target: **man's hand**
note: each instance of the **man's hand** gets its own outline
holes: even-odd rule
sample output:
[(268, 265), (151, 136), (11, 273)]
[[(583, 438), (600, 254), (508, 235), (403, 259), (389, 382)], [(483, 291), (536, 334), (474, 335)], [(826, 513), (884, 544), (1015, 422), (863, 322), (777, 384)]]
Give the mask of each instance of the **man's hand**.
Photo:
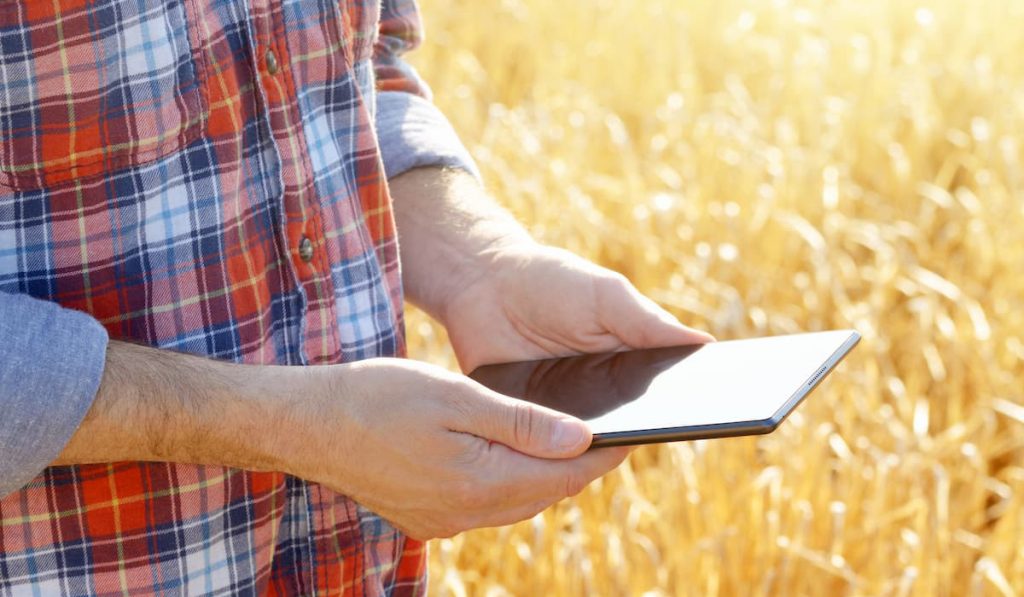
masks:
[[(510, 524), (531, 517), (559, 500), (579, 493), (588, 483), (619, 465), (629, 451), (616, 447), (585, 452), (592, 438), (586, 424), (566, 415), (496, 394), (467, 378), (430, 365), (399, 359), (373, 359), (350, 365), (315, 369), (327, 387), (338, 389), (318, 394), (324, 397), (309, 424), (306, 437), (292, 443), (300, 476), (320, 482), (350, 496), (418, 540), (450, 536), (467, 529)], [(328, 420), (338, 427), (322, 424)]]
[(643, 348), (710, 341), (713, 337), (685, 326), (635, 289), (624, 277), (568, 252), (537, 244), (508, 213), (495, 204), (475, 179), (464, 173), (425, 168), (407, 172), (390, 181), (401, 244), (402, 271), (408, 297), (445, 325), (464, 372), (483, 364), (631, 348)]
[(488, 250), (470, 281), (453, 285), (453, 294), (441, 315), (461, 367), (467, 372), (483, 364), (534, 359), (580, 353), (608, 352), (628, 348), (648, 348), (712, 341), (711, 335), (687, 327), (635, 289), (623, 276), (589, 262), (569, 252), (528, 242), (520, 242)]

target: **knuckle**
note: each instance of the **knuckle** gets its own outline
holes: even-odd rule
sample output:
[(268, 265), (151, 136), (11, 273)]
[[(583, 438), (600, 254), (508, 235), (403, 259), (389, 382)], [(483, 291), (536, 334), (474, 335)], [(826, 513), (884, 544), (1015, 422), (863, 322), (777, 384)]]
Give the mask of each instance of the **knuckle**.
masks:
[(564, 479), (564, 497), (573, 497), (582, 492), (585, 487), (589, 484), (589, 479), (581, 473), (575, 472), (566, 475)]
[(459, 443), (454, 447), (451, 462), (458, 470), (457, 474), (467, 475), (467, 477), (474, 476), (473, 471), (478, 471), (481, 467), (486, 466), (486, 461), (489, 454), (489, 444), (487, 440), (465, 434), (458, 437)]
[(595, 297), (598, 303), (606, 307), (611, 307), (629, 299), (632, 292), (632, 285), (626, 277), (620, 273), (608, 270), (596, 281), (594, 287), (596, 296)]
[(434, 538), (443, 539), (450, 538), (461, 533), (464, 529), (460, 528), (460, 526), (453, 523), (448, 523), (439, 526), (434, 533)]
[(542, 513), (558, 501), (555, 500), (548, 499), (537, 501), (531, 504), (529, 511), (521, 514), (520, 521), (524, 520), (528, 520)]
[(467, 422), (472, 419), (473, 409), (471, 400), (467, 399), (465, 394), (458, 386), (452, 387), (450, 386), (445, 388), (445, 392), (443, 396), (443, 404), (448, 410), (451, 417), (458, 421)]
[(529, 404), (523, 403), (517, 403), (513, 408), (513, 437), (517, 445), (528, 445), (536, 433), (535, 427), (538, 423), (535, 410)]
[(450, 538), (455, 536), (472, 528), (473, 525), (466, 514), (449, 515), (445, 520), (438, 522), (434, 532), (435, 538)]
[(435, 530), (431, 528), (413, 528), (398, 528), (405, 535), (413, 539), (420, 541), (427, 541), (436, 538)]
[(604, 278), (604, 284), (607, 290), (613, 292), (626, 292), (631, 288), (631, 284), (627, 278), (621, 273), (609, 270)]
[(440, 529), (434, 520), (418, 518), (418, 519), (407, 524), (403, 524), (392, 522), (396, 529), (406, 536), (419, 541), (428, 541), (437, 537)]

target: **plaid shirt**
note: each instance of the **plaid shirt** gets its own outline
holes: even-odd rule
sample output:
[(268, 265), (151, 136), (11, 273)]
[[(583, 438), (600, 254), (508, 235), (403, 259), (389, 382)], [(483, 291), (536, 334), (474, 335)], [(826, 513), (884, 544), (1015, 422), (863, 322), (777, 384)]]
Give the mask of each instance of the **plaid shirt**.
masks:
[[(94, 316), (113, 337), (250, 364), (325, 364), (404, 353), (401, 286), (394, 223), (373, 120), (378, 89), (427, 95), (414, 73), (397, 57), (419, 41), (419, 20), (413, 0), (13, 0), (0, 3), (0, 248), (15, 247), (0, 253), (0, 291), (33, 295)], [(415, 594), (424, 591), (425, 548), (344, 496), (287, 475), (183, 464), (124, 462), (48, 469), (20, 490), (0, 499), (0, 596), (78, 594)]]

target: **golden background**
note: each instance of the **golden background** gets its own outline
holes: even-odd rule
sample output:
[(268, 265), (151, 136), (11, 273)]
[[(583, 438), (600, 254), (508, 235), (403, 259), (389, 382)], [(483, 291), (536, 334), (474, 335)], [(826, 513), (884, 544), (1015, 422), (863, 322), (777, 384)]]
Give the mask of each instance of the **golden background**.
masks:
[[(761, 437), (642, 447), (619, 471), (530, 521), (432, 543), (432, 589), (436, 595), (1009, 595), (1024, 591), (1024, 42), (1024, 1), (580, 0), (422, 0), (429, 40), (412, 58), (478, 162), (491, 192), (539, 237), (620, 271), (686, 323), (710, 330), (721, 339), (852, 326), (865, 336), (860, 346), (777, 432)], [(408, 325), (414, 357), (454, 367), (442, 330), (414, 311)]]

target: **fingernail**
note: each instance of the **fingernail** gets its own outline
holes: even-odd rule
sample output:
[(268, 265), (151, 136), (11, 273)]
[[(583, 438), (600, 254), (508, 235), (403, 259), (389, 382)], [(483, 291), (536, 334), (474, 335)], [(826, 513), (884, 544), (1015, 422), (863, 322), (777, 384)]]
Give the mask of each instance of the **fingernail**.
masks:
[(582, 423), (568, 420), (561, 420), (556, 424), (554, 442), (557, 449), (571, 449), (577, 447), (584, 442), (589, 434), (588, 430)]

